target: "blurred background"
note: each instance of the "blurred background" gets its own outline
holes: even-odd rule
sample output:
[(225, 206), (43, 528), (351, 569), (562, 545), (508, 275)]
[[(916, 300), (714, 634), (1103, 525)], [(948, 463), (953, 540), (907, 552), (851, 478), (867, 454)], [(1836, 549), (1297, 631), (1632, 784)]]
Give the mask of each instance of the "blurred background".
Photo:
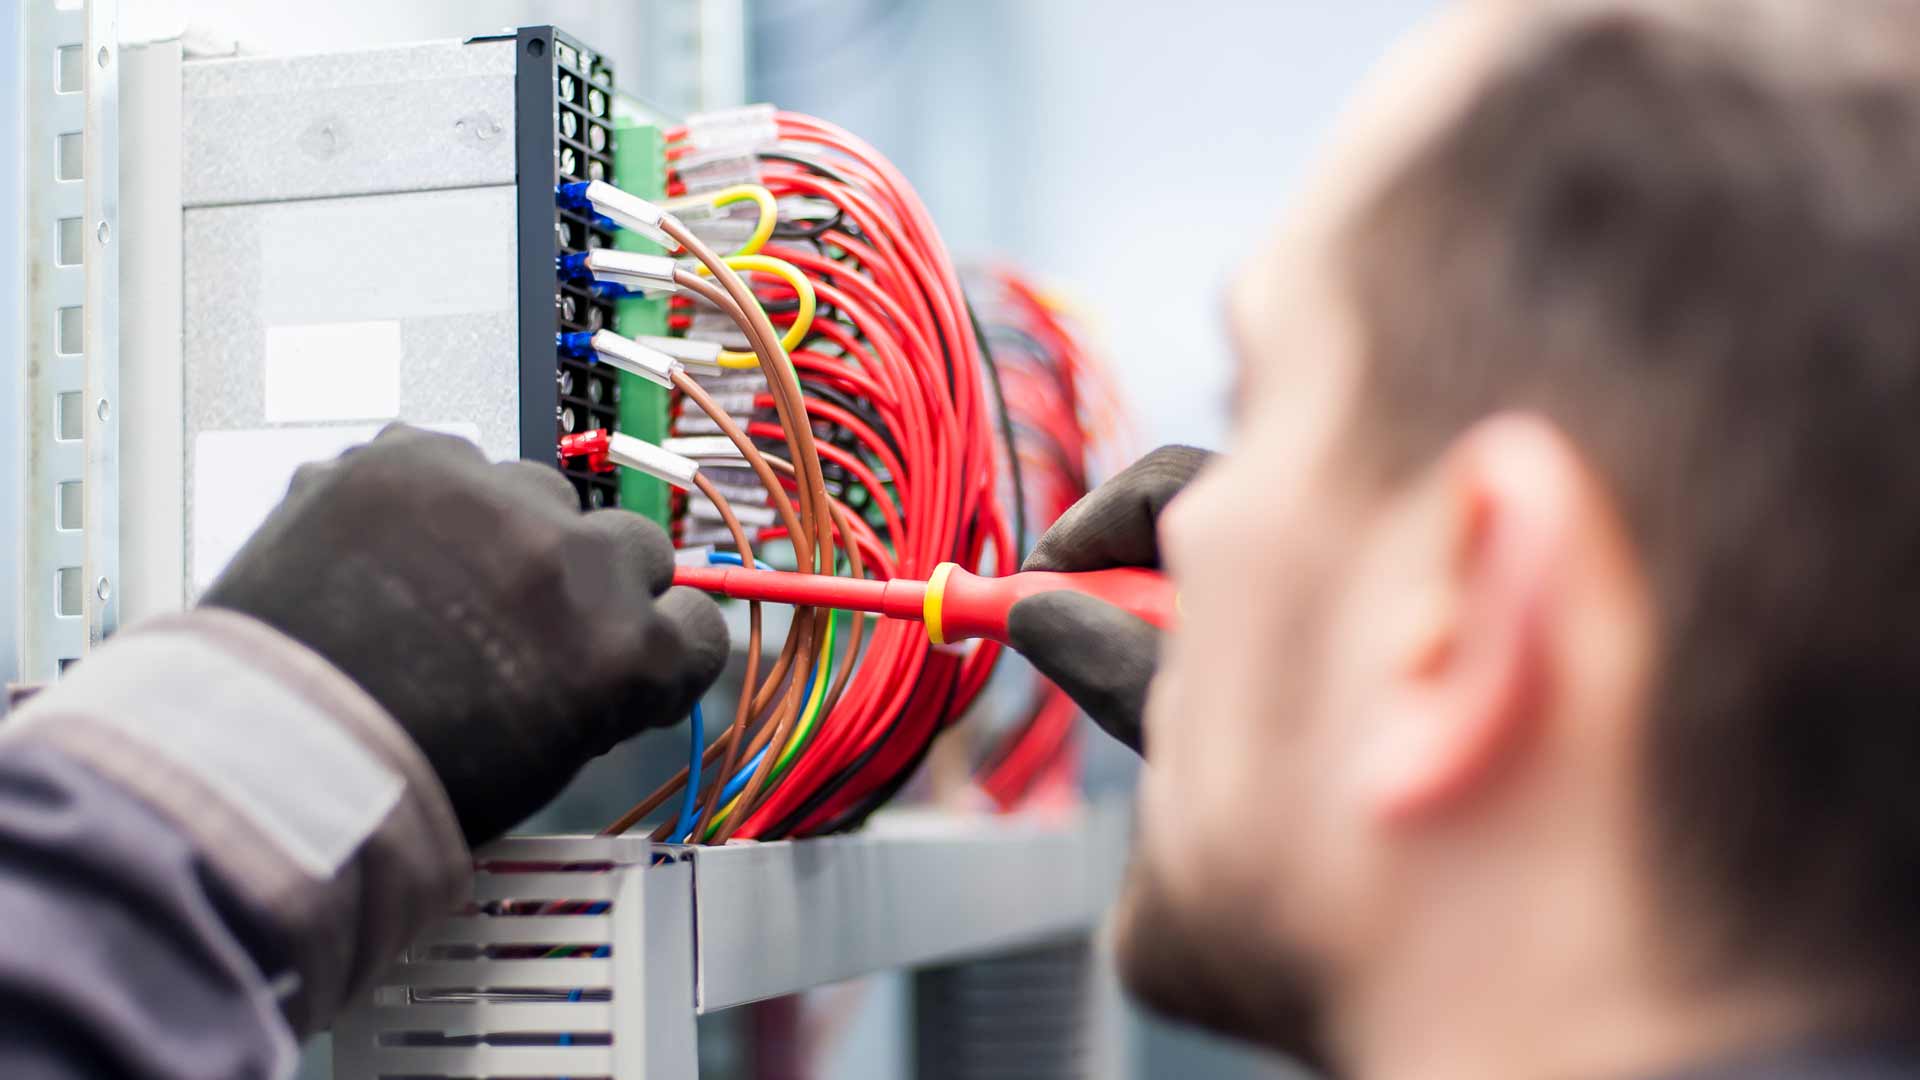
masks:
[[(1218, 446), (1224, 436), (1229, 357), (1218, 314), (1220, 288), (1265, 233), (1357, 82), (1395, 38), (1437, 5), (1429, 0), (1375, 0), (1360, 5), (1242, 0), (1174, 6), (1116, 0), (544, 0), (328, 0), (123, 0), (123, 34), (129, 41), (187, 33), (209, 43), (238, 42), (247, 51), (286, 53), (479, 34), (520, 24), (554, 23), (610, 52), (623, 84), (671, 112), (761, 99), (833, 120), (872, 141), (919, 187), (955, 254), (963, 260), (1013, 259), (1084, 306), (1103, 326), (1111, 363), (1140, 420), (1142, 448), (1172, 441)], [(903, 977), (813, 995), (805, 1007), (832, 1012), (813, 1075), (836, 1078), (893, 1077), (909, 1073)], [(1131, 1032), (1135, 1076), (1236, 1078), (1289, 1075), (1283, 1066), (1207, 1038), (1135, 1018)], [(703, 1032), (703, 1059), (720, 1076), (738, 1032)], [(1092, 770), (1112, 785), (1128, 782), (1123, 758), (1112, 754)]]

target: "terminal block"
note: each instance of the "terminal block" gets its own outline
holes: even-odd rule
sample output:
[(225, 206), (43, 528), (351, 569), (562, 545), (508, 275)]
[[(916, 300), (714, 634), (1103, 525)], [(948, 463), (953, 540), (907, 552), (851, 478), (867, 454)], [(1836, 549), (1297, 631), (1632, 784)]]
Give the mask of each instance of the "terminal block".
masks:
[(555, 271), (561, 257), (615, 244), (614, 231), (588, 213), (560, 207), (554, 198), (558, 184), (594, 180), (615, 181), (614, 74), (605, 59), (550, 26), (521, 28), (516, 36), (517, 61), (515, 97), (518, 210), (522, 458), (552, 462), (563, 469), (579, 494), (584, 509), (621, 505), (620, 478), (559, 459), (559, 440), (572, 433), (596, 429), (618, 430), (623, 387), (616, 373), (558, 349), (558, 335), (614, 327), (614, 300), (597, 295), (586, 283), (563, 280)]

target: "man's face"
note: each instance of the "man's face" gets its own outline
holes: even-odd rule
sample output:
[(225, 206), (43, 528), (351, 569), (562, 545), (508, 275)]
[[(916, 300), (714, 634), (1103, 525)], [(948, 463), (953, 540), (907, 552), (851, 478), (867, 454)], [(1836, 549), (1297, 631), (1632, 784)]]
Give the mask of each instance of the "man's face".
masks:
[(1468, 94), (1503, 10), (1484, 5), (1452, 14), (1396, 59), (1387, 91), (1363, 100), (1331, 158), (1270, 246), (1239, 275), (1228, 296), (1228, 315), (1239, 355), (1234, 431), (1228, 451), (1170, 507), (1161, 524), (1162, 555), (1181, 592), (1182, 630), (1170, 638), (1149, 704), (1146, 741), (1153, 755), (1140, 790), (1140, 850), (1115, 919), (1123, 973), (1134, 990), (1162, 1010), (1203, 1024), (1286, 1044), (1307, 1033), (1339, 953), (1370, 933), (1383, 899), (1367, 815), (1354, 795), (1365, 779), (1352, 775), (1376, 688), (1390, 681), (1385, 647), (1408, 608), (1394, 592), (1411, 510), (1378, 492), (1362, 490), (1342, 449), (1360, 371), (1360, 342), (1337, 266), (1339, 227), (1354, 207)]

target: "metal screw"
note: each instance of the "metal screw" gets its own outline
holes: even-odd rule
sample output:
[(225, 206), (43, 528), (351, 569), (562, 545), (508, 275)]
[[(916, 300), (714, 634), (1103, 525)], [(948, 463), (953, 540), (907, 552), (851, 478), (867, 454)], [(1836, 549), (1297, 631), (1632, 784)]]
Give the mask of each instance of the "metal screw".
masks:
[(109, 60), (109, 51), (107, 46), (101, 46), (97, 53), (97, 60), (98, 66), (104, 69), (108, 66)]
[(96, 236), (99, 243), (104, 245), (110, 240), (110, 229), (107, 221), (103, 220), (98, 223), (96, 231)]
[(96, 409), (96, 415), (101, 422), (105, 422), (108, 418), (110, 414), (109, 404), (107, 399), (103, 398), (98, 401)]
[(103, 602), (108, 600), (110, 596), (110, 587), (108, 579), (103, 576), (97, 580), (95, 588), (95, 594), (99, 600)]

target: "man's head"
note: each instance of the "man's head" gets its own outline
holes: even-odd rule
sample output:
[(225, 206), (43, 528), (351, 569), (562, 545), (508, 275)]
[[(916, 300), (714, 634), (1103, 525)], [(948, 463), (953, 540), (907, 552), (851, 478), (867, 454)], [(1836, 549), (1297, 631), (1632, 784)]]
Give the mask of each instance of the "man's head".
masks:
[[(1920, 960), (1920, 648), (1906, 621), (1920, 585), (1920, 328), (1920, 5), (1889, 0), (1730, 2), (1690, 5), (1481, 3), (1452, 12), (1403, 56), (1272, 247), (1240, 276), (1229, 303), (1243, 363), (1232, 452), (1168, 510), (1161, 534), (1185, 613), (1150, 706), (1141, 857), (1118, 918), (1124, 971), (1159, 1006), (1283, 1043), (1304, 1030), (1351, 1059), (1374, 1018), (1472, 1011), (1466, 998), (1591, 1007), (1615, 1027), (1546, 1033), (1592, 1065), (1659, 1064), (1601, 1059), (1661, 1021), (1630, 1004), (1713, 998), (1731, 1004), (1666, 1049), (1709, 1052), (1727, 1032), (1871, 1021)], [(1452, 1037), (1402, 1022), (1405, 1053)]]

